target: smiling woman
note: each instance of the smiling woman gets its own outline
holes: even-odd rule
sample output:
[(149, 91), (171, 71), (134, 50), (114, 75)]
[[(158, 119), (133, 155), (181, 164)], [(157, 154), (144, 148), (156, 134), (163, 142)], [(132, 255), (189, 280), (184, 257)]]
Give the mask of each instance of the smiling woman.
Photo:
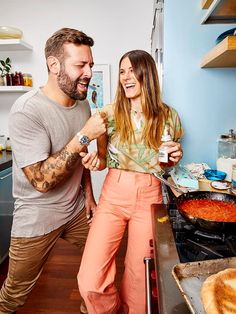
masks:
[[(183, 132), (177, 112), (172, 108), (166, 105), (161, 101), (156, 64), (150, 54), (142, 50), (134, 50), (128, 52), (121, 57), (119, 65), (119, 80), (114, 102), (105, 106), (101, 111), (108, 117), (107, 133), (97, 139), (98, 152), (91, 154), (81, 154), (84, 166), (91, 170), (95, 170), (94, 166), (99, 161), (98, 170), (103, 170), (107, 165), (109, 169), (105, 179), (96, 212), (90, 230), (78, 277), (78, 281), (81, 294), (85, 301), (89, 313), (112, 312), (122, 311), (142, 314), (146, 314), (145, 297), (145, 266), (142, 259), (149, 254), (149, 241), (152, 237), (151, 207), (153, 203), (162, 203), (161, 183), (151, 172), (162, 172), (158, 160), (158, 151), (164, 126), (168, 123), (174, 140), (178, 141), (181, 137)], [(120, 294), (113, 283), (116, 273), (115, 256), (127, 224), (129, 229), (126, 263)], [(171, 142), (169, 152), (172, 160), (177, 163), (182, 155), (180, 143)]]

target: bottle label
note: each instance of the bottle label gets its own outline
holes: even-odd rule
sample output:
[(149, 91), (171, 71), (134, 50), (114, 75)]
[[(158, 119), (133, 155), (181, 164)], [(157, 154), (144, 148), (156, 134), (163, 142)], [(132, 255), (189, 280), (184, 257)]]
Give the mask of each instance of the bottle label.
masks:
[(166, 163), (168, 163), (168, 152), (164, 150), (159, 150), (158, 158), (159, 162)]

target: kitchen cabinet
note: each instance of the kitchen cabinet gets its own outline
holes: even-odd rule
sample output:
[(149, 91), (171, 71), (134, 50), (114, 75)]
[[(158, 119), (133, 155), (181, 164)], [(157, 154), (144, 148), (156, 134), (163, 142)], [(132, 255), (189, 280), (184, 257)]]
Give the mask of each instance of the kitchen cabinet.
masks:
[(12, 166), (0, 171), (0, 263), (7, 257), (10, 243), (11, 226), (12, 226), (13, 215), (14, 201), (12, 194)]
[[(0, 51), (7, 52), (28, 51), (32, 51), (33, 49), (33, 47), (31, 45), (20, 39), (1, 39), (0, 42)], [(0, 90), (1, 94), (3, 92), (26, 92), (32, 89), (31, 87), (23, 86), (0, 86)]]
[[(211, 68), (236, 67), (236, 36), (229, 36), (219, 43), (210, 51), (204, 56), (201, 62), (201, 68)], [(204, 0), (202, 3), (202, 8), (208, 8), (206, 15), (203, 18), (201, 24), (225, 23), (236, 23), (236, 0)]]

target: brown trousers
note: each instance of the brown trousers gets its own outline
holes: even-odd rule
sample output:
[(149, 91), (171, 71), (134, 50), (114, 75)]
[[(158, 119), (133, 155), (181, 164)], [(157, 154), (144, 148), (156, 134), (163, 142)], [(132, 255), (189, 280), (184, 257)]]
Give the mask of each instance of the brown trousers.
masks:
[(11, 242), (9, 252), (9, 268), (7, 277), (0, 291), (0, 314), (12, 313), (18, 310), (25, 302), (29, 294), (33, 288), (43, 269), (45, 263), (58, 238), (62, 238), (79, 247), (80, 253), (82, 253), (87, 237), (89, 227), (86, 218), (85, 210), (83, 210), (75, 217), (64, 225), (46, 235), (29, 238), (11, 238)]

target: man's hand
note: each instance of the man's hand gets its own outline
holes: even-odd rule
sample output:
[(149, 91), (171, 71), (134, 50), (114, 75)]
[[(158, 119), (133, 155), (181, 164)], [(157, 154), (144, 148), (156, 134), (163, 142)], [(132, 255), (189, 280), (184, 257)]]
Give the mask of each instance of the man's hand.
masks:
[(89, 224), (91, 223), (96, 210), (96, 207), (97, 205), (93, 197), (88, 195), (87, 196), (85, 192), (85, 206), (87, 222)]
[(101, 112), (102, 113), (96, 113), (90, 117), (90, 118), (86, 123), (84, 127), (80, 131), (81, 134), (84, 134), (89, 137), (90, 140), (96, 139), (97, 138), (106, 132), (107, 122), (107, 117), (105, 113)]

